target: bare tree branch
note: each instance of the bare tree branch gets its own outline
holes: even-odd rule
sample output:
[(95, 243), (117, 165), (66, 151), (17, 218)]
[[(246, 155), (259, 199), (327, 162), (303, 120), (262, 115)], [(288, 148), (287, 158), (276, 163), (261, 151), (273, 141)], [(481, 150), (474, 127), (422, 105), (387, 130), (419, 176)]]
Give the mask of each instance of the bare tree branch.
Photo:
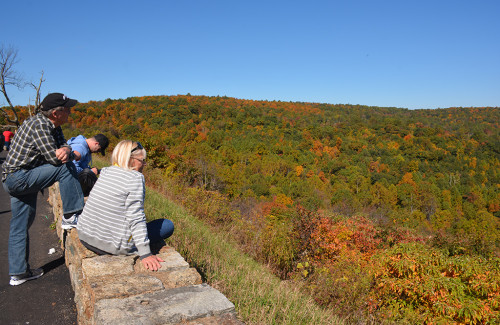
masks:
[(3, 45), (0, 48), (0, 92), (2, 92), (9, 105), (9, 107), (15, 117), (13, 119), (9, 114), (4, 108), (0, 108), (2, 112), (5, 116), (8, 121), (17, 125), (15, 126), (19, 126), (19, 121), (17, 113), (7, 93), (6, 86), (14, 86), (19, 89), (23, 87), (22, 83), (22, 79), (12, 67), (17, 63), (17, 51), (11, 47), (5, 49)]
[[(36, 114), (39, 112), (40, 108), (40, 91), (42, 84), (45, 80), (46, 79), (43, 79), (44, 72), (42, 69), (41, 74), (41, 76), (38, 85), (36, 85), (33, 83), (29, 83), (32, 88), (36, 91), (36, 95), (33, 112), (32, 112), (30, 107), (30, 117), (32, 114)], [(30, 100), (29, 106), (31, 106), (31, 102)]]

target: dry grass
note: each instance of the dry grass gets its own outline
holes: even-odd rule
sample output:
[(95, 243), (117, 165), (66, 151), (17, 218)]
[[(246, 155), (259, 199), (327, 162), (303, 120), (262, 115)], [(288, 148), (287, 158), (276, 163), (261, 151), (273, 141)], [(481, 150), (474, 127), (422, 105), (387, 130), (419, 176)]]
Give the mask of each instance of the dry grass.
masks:
[(176, 248), (182, 256), (186, 258), (190, 264), (198, 269), (208, 283), (222, 292), (235, 304), (237, 312), (243, 321), (248, 324), (342, 324), (343, 322), (326, 310), (322, 309), (307, 295), (298, 288), (278, 279), (269, 270), (238, 250), (223, 234), (214, 233), (212, 229), (158, 192), (148, 189), (146, 203), (146, 214), (153, 219), (165, 216), (172, 220), (176, 227), (176, 232), (167, 242)]

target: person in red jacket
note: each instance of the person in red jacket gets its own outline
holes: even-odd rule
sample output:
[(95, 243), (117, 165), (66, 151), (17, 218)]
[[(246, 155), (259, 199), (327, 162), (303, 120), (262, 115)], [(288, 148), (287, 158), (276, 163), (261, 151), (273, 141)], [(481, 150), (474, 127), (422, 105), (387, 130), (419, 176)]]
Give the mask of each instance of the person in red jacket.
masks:
[(11, 129), (8, 129), (3, 132), (4, 139), (5, 137), (4, 147), (3, 149), (7, 151), (8, 151), (10, 147), (10, 143), (12, 138), (14, 135), (14, 133), (9, 130)]

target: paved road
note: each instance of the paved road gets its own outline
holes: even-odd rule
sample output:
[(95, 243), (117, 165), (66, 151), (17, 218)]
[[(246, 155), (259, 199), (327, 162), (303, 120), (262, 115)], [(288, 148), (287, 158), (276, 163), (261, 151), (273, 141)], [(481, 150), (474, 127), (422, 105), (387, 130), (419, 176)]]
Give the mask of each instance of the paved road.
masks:
[[(55, 231), (50, 229), (53, 218), (52, 210), (47, 201), (48, 191), (38, 195), (37, 212), (35, 220), (29, 232), (30, 236), (30, 263), (32, 268), (42, 267), (45, 273), (41, 278), (27, 282), (18, 286), (9, 286), (8, 263), (8, 247), (9, 225), (11, 216), (10, 203), (10, 197), (0, 184), (0, 325), (15, 324), (58, 325), (77, 324), (76, 309), (73, 299), (74, 295), (70, 282), (69, 273), (64, 263), (64, 256)], [(7, 152), (3, 151), (0, 155), (0, 165), (4, 160)], [(56, 253), (51, 255), (48, 254), (50, 248), (55, 248)]]

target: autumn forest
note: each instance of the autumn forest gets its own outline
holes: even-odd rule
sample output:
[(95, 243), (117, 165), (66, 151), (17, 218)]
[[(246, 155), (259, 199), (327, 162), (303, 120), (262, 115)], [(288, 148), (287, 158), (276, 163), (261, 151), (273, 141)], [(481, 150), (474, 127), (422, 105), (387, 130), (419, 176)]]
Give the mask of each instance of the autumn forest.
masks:
[(316, 302), (339, 315), (375, 315), (377, 321), (423, 323), (492, 323), (500, 321), (500, 108), (454, 108), (427, 110), (293, 102), (243, 100), (226, 97), (193, 96), (189, 95), (138, 97), (80, 104), (72, 112), (68, 134), (92, 135), (102, 131), (112, 140), (112, 145), (125, 138), (141, 141), (148, 153), (147, 179), (151, 186), (167, 187), (170, 196), (212, 227), (226, 231), (244, 252), (268, 265), (281, 279), (302, 282)]

